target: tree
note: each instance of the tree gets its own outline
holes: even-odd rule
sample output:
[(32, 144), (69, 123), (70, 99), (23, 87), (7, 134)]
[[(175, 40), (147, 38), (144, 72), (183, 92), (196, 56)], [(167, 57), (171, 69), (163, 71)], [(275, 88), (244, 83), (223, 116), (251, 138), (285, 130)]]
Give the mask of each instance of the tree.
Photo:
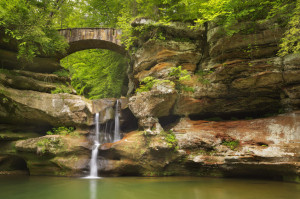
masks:
[(17, 44), (19, 58), (23, 58), (30, 60), (37, 55), (52, 55), (58, 52), (63, 52), (67, 46), (67, 44), (64, 40), (58, 33), (56, 30), (52, 19), (59, 10), (61, 6), (65, 1), (63, 0), (35, 0), (31, 1), (21, 0), (0, 0), (0, 31), (4, 32), (5, 37), (1, 38), (3, 42), (8, 42), (10, 40), (15, 40)]

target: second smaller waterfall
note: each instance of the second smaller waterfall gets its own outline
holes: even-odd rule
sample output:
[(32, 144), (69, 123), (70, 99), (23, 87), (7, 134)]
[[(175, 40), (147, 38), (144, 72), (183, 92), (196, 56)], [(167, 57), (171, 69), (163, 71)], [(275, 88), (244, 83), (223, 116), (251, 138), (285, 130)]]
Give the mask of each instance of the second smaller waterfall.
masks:
[(120, 132), (119, 117), (119, 100), (117, 100), (115, 110), (115, 122), (114, 137), (114, 142), (119, 141), (120, 139)]

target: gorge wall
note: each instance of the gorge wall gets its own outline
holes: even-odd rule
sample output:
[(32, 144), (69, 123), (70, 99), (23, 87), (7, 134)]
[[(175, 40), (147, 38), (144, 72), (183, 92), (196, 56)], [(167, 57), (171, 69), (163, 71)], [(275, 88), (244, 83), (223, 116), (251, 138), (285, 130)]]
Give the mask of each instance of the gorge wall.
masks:
[[(121, 98), (122, 107), (121, 116), (124, 137), (120, 142), (103, 144), (99, 150), (99, 171), (101, 175), (110, 176), (130, 175), (153, 176), (185, 175), (225, 177), (229, 176), (246, 177), (267, 177), (299, 182), (300, 168), (300, 55), (288, 55), (282, 58), (276, 55), (284, 30), (275, 26), (273, 22), (256, 23), (254, 30), (237, 33), (228, 37), (222, 28), (211, 23), (198, 30), (190, 30), (187, 24), (177, 22), (166, 26), (147, 25), (147, 20), (137, 19), (132, 26), (145, 26), (144, 34), (136, 32), (139, 39), (131, 50), (132, 65), (128, 73), (130, 81), (128, 98)], [(75, 94), (69, 86), (68, 79), (50, 73), (60, 69), (58, 62), (48, 58), (36, 58), (33, 64), (22, 64), (17, 61), (15, 53), (2, 46), (0, 57), (1, 64), (0, 85), (0, 150), (0, 173), (9, 173), (28, 172), (33, 175), (83, 176), (88, 169), (91, 143), (89, 137), (93, 132), (93, 113), (100, 112), (101, 123), (108, 124), (114, 117), (113, 109), (117, 99), (106, 99), (95, 101), (88, 100)], [(76, 128), (75, 135), (45, 135), (52, 127), (71, 126)], [(143, 92), (134, 92), (143, 82), (144, 78), (150, 76), (153, 84)], [(70, 89), (70, 94), (50, 94), (58, 88)], [(185, 69), (191, 77), (179, 80)], [(247, 27), (247, 23), (239, 25)]]
[[(119, 142), (102, 146), (99, 153), (106, 158), (106, 162), (102, 164), (102, 173), (108, 175), (129, 175), (157, 176), (166, 175), (220, 176), (251, 177), (263, 177), (299, 181), (299, 175), (300, 117), (299, 113), (300, 101), (300, 55), (288, 55), (282, 58), (276, 55), (284, 30), (270, 22), (257, 23), (252, 30), (245, 30), (228, 37), (223, 28), (212, 24), (208, 24), (200, 30), (194, 31), (188, 28), (187, 24), (177, 22), (167, 26), (160, 25), (156, 26), (144, 19), (138, 19), (131, 25), (136, 26), (145, 26), (147, 31), (137, 34), (140, 38), (133, 48), (130, 90), (132, 95), (129, 99), (129, 108), (138, 120), (140, 131), (132, 132)], [(184, 78), (180, 81), (180, 76), (186, 75), (184, 70), (188, 71), (190, 78)], [(133, 92), (139, 87), (147, 92)], [(247, 27), (248, 23), (238, 25), (242, 27)], [(144, 77), (153, 77), (145, 82)], [(152, 85), (146, 83), (150, 81)]]

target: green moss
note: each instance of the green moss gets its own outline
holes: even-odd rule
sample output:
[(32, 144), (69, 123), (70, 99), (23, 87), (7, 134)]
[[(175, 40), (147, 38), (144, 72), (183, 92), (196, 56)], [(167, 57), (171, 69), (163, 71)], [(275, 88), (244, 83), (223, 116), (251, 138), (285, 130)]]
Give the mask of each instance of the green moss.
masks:
[(222, 145), (224, 145), (228, 147), (232, 150), (234, 150), (239, 146), (240, 142), (237, 140), (233, 140), (231, 141), (224, 141), (223, 140)]
[(209, 84), (211, 83), (209, 79), (206, 78), (206, 76), (214, 72), (211, 70), (198, 70), (196, 73), (196, 74), (198, 77), (198, 81), (202, 83), (203, 84)]
[(67, 176), (67, 172), (65, 171), (55, 171), (54, 174), (56, 176)]
[(36, 143), (38, 153), (45, 154), (47, 152), (55, 153), (60, 149), (64, 147), (64, 144), (61, 138), (55, 138), (49, 137), (51, 138), (44, 138), (40, 140)]
[(283, 181), (290, 182), (299, 183), (300, 185), (300, 176), (295, 175), (293, 176), (283, 176)]
[(211, 156), (215, 154), (217, 152), (214, 148), (210, 150), (206, 149), (207, 150), (201, 149), (197, 151), (195, 151), (196, 154), (200, 154), (207, 155)]
[(43, 139), (37, 142), (37, 144), (36, 144), (40, 152), (43, 154), (45, 153), (47, 148), (50, 144), (51, 143), (50, 140), (49, 140), (45, 138), (46, 139)]

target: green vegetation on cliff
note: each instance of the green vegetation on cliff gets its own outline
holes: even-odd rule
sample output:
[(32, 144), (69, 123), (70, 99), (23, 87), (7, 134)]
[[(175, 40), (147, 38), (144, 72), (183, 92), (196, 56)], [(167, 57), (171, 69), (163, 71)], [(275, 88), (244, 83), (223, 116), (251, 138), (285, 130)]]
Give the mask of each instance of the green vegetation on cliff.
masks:
[[(174, 21), (190, 22), (190, 28), (197, 28), (217, 25), (223, 27), (228, 35), (232, 35), (238, 32), (245, 34), (256, 32), (261, 22), (268, 20), (276, 27), (285, 27), (286, 31), (280, 45), (279, 55), (283, 56), (287, 54), (300, 52), (299, 36), (300, 32), (300, 0), (172, 0), (76, 0), (0, 0), (0, 45), (9, 46), (16, 46), (20, 57), (31, 61), (34, 56), (49, 56), (64, 52), (68, 45), (58, 33), (57, 29), (80, 27), (109, 27), (122, 29), (122, 42), (128, 48), (134, 44), (137, 39), (136, 32), (146, 32), (152, 34), (152, 38), (162, 40), (167, 38), (160, 32), (151, 33), (151, 25), (157, 26)], [(78, 93), (92, 99), (107, 97), (119, 97), (122, 92), (122, 86), (125, 80), (126, 59), (114, 53), (100, 50), (90, 50), (73, 54), (61, 61), (63, 66), (71, 72), (72, 85)], [(138, 18), (150, 19), (144, 23), (151, 23), (147, 27), (140, 26), (132, 27), (131, 23)], [(67, 92), (64, 87), (52, 92)], [(183, 87), (181, 90), (194, 91), (187, 87)], [(199, 78), (202, 83), (209, 83), (204, 79)]]
[[(281, 44), (280, 56), (288, 53), (300, 51), (299, 37), (300, 27), (299, 17), (300, 13), (300, 0), (192, 0), (104, 0), (33, 0), (29, 1), (25, 0), (0, 0), (0, 30), (7, 36), (0, 39), (7, 42), (9, 37), (17, 41), (19, 53), (20, 57), (24, 57), (31, 58), (39, 54), (52, 54), (58, 52), (63, 52), (67, 45), (59, 35), (56, 30), (60, 28), (89, 27), (111, 27), (118, 28), (123, 30), (123, 41), (125, 45), (132, 45), (135, 38), (132, 34), (134, 30), (130, 23), (139, 16), (157, 21), (157, 24), (166, 24), (171, 21), (183, 21), (192, 22), (191, 27), (197, 28), (207, 22), (213, 21), (224, 27), (227, 33), (231, 35), (239, 31), (255, 31), (255, 23), (259, 21), (267, 19), (272, 21), (275, 26), (285, 26), (287, 30)], [(252, 22), (244, 27), (238, 27), (237, 24), (244, 21)]]

